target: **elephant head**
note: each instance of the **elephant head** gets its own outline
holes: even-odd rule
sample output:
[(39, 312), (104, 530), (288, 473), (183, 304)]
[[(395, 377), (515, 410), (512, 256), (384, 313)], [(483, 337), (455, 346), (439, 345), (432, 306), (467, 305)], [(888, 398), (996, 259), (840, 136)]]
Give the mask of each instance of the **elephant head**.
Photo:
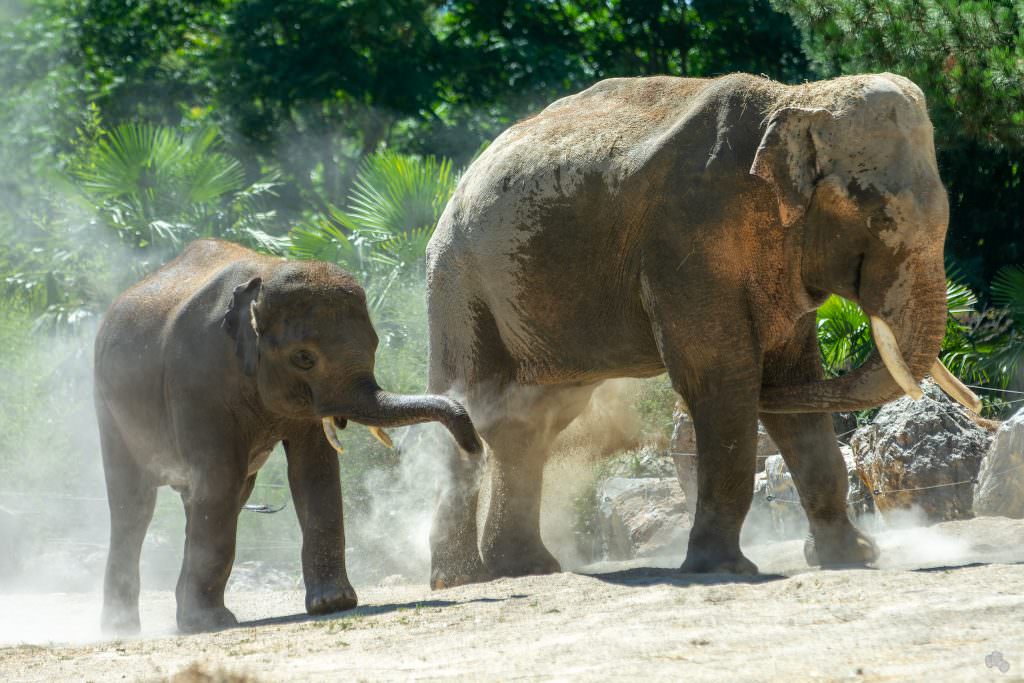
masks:
[(432, 421), (440, 422), (450, 431), (463, 450), (479, 455), (482, 445), (464, 406), (446, 397), (433, 395), (399, 395), (382, 390), (373, 377), (378, 337), (370, 321), (364, 290), (349, 275), (335, 265), (315, 261), (301, 262), (281, 261), (261, 275), (238, 284), (221, 324), (234, 341), (235, 353), (245, 374), (255, 380), (260, 402), (271, 412), (291, 419), (315, 419), (323, 422), (326, 435), (336, 449), (340, 449), (333, 428), (344, 428), (348, 419), (369, 426), (378, 438), (391, 445), (381, 429)]
[[(812, 302), (832, 292), (857, 302), (869, 316), (877, 350), (863, 366), (841, 377), (803, 385), (766, 387), (761, 395), (761, 409), (769, 412), (818, 412), (859, 410), (878, 405), (906, 393), (917, 399), (922, 395), (917, 382), (929, 371), (946, 391), (975, 411), (981, 406), (978, 398), (951, 375), (937, 359), (947, 320), (943, 250), (948, 220), (948, 204), (935, 159), (932, 129), (921, 90), (904, 78), (887, 74), (855, 80), (852, 90), (843, 94), (841, 106), (783, 106), (771, 115), (749, 173), (770, 183), (778, 199), (780, 219), (785, 227), (803, 229), (800, 275)], [(822, 102), (836, 103), (835, 92), (824, 91)], [(836, 87), (837, 81), (813, 86)]]

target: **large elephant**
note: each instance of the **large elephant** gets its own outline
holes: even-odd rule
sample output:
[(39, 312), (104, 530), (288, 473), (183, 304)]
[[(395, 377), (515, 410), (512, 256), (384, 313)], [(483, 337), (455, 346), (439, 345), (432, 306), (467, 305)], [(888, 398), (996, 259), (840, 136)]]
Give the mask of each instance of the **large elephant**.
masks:
[[(429, 245), (430, 392), (459, 391), (491, 451), (488, 506), (478, 548), (476, 472), (452, 455), (454, 482), (440, 497), (431, 532), (433, 585), (437, 587), (496, 577), (559, 571), (539, 534), (540, 493), (546, 453), (553, 438), (584, 408), (595, 385), (611, 377), (651, 377), (665, 371), (692, 413), (698, 444), (698, 501), (683, 572), (757, 572), (740, 550), (739, 531), (752, 499), (758, 416), (762, 419), (792, 472), (812, 529), (805, 550), (809, 562), (827, 566), (868, 564), (877, 556), (874, 543), (855, 528), (846, 514), (846, 474), (828, 412), (867, 409), (904, 394), (921, 395), (916, 382), (930, 371), (949, 392), (976, 408), (977, 399), (936, 361), (946, 322), (943, 246), (949, 209), (934, 157), (933, 134), (922, 92), (910, 80), (886, 73), (789, 86), (761, 77), (737, 74), (714, 79), (660, 77), (611, 79), (561, 100), (503, 132), (465, 173)], [(842, 378), (824, 381), (815, 334), (815, 310), (831, 292), (857, 301), (870, 316), (879, 354)]]
[(335, 430), (351, 420), (379, 429), (429, 421), (443, 422), (466, 453), (479, 453), (483, 447), (462, 405), (441, 396), (401, 396), (381, 390), (373, 378), (377, 338), (368, 314), (364, 291), (339, 267), (315, 261), (299, 262), (261, 255), (229, 243), (205, 240), (192, 243), (181, 255), (126, 292), (109, 308), (95, 344), (95, 395), (111, 519), (110, 547), (105, 576), (102, 624), (107, 632), (139, 631), (139, 553), (161, 484), (181, 492), (186, 514), (186, 538), (183, 565), (176, 589), (178, 627), (184, 631), (207, 630), (237, 623), (223, 600), (234, 557), (238, 513), (253, 489), (257, 473), (278, 441), (284, 444), (290, 488), (303, 535), (302, 562), (308, 613), (324, 613), (355, 607), (358, 599), (346, 575), (341, 495)]

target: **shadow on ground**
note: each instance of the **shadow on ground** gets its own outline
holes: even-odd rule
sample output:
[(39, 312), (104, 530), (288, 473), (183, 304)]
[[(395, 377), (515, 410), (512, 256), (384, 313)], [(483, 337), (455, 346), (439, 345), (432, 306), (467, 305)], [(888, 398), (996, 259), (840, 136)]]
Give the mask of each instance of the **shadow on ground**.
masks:
[(444, 600), (428, 600), (402, 603), (378, 604), (359, 606), (350, 610), (323, 615), (311, 615), (303, 613), (239, 622), (237, 628), (243, 628), (309, 622), (318, 622), (340, 620), (379, 615), (404, 610), (409, 610), (419, 608), (443, 608), (478, 603), (495, 603), (518, 599), (525, 599), (526, 595), (516, 594), (501, 598), (495, 598), (483, 597), (460, 601)]
[(685, 574), (674, 568), (640, 567), (602, 573), (577, 572), (579, 574), (617, 585), (627, 586), (668, 585), (683, 587), (699, 585), (744, 584), (758, 584), (789, 578), (785, 575), (777, 574), (741, 575), (735, 574)]

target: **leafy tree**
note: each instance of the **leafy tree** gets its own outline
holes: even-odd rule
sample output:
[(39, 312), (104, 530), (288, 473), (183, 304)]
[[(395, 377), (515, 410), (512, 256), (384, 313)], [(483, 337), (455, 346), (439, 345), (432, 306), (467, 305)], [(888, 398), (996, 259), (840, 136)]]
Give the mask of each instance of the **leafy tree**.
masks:
[(951, 205), (950, 250), (971, 284), (982, 290), (1001, 266), (1024, 261), (1024, 157), (1024, 10), (1019, 2), (1000, 0), (961, 2), (954, 0), (773, 0), (776, 7), (787, 12), (802, 31), (805, 49), (820, 75), (888, 70), (910, 77), (926, 92), (935, 126), (940, 169), (949, 190)]
[(807, 65), (799, 46), (799, 35), (788, 17), (773, 10), (766, 0), (685, 1), (681, 0), (579, 0), (575, 2), (453, 0), (440, 20), (440, 32), (447, 60), (440, 100), (427, 117), (398, 137), (408, 150), (449, 155), (462, 163), (478, 150), (480, 144), (517, 119), (563, 96), (607, 77), (652, 75), (711, 76), (737, 71), (749, 71), (787, 80), (798, 80), (808, 75)]
[[(443, 59), (433, 28), (442, 3), (419, 0), (353, 0), (343, 3), (320, 0), (251, 0), (235, 4), (226, 25), (224, 43), (218, 54), (216, 73), (219, 104), (246, 143), (269, 147), (283, 167), (312, 201), (344, 195), (346, 162), (356, 160), (378, 149), (396, 118), (417, 116), (435, 103)], [(315, 190), (316, 180), (322, 185), (322, 195)]]
[(210, 70), (213, 52), (220, 43), (220, 35), (231, 0), (70, 0), (64, 9), (69, 21), (65, 57), (80, 73), (89, 100), (99, 106), (106, 120), (117, 123), (140, 118), (157, 124), (176, 125), (184, 118), (200, 116), (212, 93)]

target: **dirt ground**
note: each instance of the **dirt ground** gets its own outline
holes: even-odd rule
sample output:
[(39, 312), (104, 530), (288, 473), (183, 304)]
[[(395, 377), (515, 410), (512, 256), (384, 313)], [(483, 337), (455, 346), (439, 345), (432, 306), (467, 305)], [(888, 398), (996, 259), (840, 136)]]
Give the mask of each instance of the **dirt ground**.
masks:
[(0, 595), (1, 615), (0, 681), (87, 681), (130, 680), (239, 681), (447, 679), (496, 680), (866, 680), (1024, 680), (1024, 520), (984, 518), (877, 534), (885, 556), (878, 570), (821, 572), (804, 566), (798, 541), (746, 548), (765, 574), (747, 581), (733, 576), (684, 576), (675, 571), (681, 557), (591, 566), (574, 573), (506, 580), (433, 592), (422, 585), (358, 587), (362, 606), (346, 613), (313, 619), (303, 614), (300, 591), (232, 592), (226, 601), (244, 623), (236, 629), (191, 637), (173, 634), (173, 594), (147, 591), (142, 598), (144, 633), (139, 639), (100, 642), (97, 628), (99, 597), (93, 594)]

